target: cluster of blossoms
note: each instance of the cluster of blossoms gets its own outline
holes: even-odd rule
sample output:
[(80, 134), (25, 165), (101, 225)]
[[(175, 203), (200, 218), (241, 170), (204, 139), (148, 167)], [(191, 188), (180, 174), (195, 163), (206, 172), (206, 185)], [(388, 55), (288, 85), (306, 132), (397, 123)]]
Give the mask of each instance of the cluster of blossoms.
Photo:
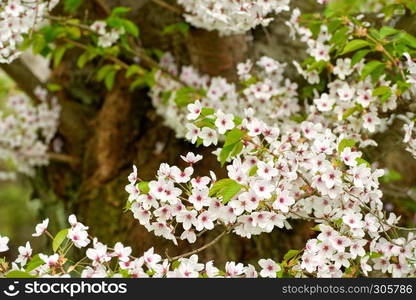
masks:
[(204, 107), (222, 111), (226, 114), (230, 113), (238, 115), (253, 115), (268, 122), (289, 117), (300, 110), (297, 99), (297, 84), (283, 77), (286, 65), (268, 57), (262, 57), (254, 64), (249, 60), (238, 65), (238, 75), (245, 88), (238, 89), (234, 83), (230, 83), (222, 77), (210, 77), (206, 75), (201, 75), (191, 66), (184, 66), (179, 73), (173, 57), (168, 53), (161, 60), (160, 65), (174, 75), (178, 75), (182, 82), (178, 82), (162, 72), (158, 72), (155, 76), (156, 82), (149, 93), (157, 113), (163, 117), (165, 124), (176, 131), (176, 135), (180, 138), (185, 137), (187, 130), (193, 132), (185, 127), (188, 112), (185, 105), (180, 102), (184, 93), (195, 95), (200, 100), (194, 104), (194, 109), (197, 113)]
[[(194, 254), (188, 258), (186, 256), (180, 257), (176, 260), (164, 259), (151, 248), (138, 257), (132, 256), (132, 248), (117, 242), (112, 248), (100, 242), (96, 238), (92, 238), (92, 244), (87, 231), (88, 227), (78, 221), (73, 214), (68, 219), (71, 227), (60, 231), (54, 238), (48, 230), (48, 219), (37, 225), (33, 237), (45, 235), (53, 239), (55, 245), (58, 238), (60, 242), (52, 254), (38, 253), (36, 254), (29, 241), (22, 246), (18, 247), (18, 256), (10, 265), (3, 259), (1, 259), (0, 276), (15, 277), (13, 276), (27, 277), (32, 276), (45, 278), (50, 277), (67, 277), (100, 278), (107, 277), (120, 278), (124, 277), (135, 278), (153, 277), (158, 278), (166, 277), (183, 278), (196, 278), (219, 277), (226, 278), (255, 277), (276, 277), (281, 270), (280, 265), (271, 259), (262, 259), (258, 260), (259, 267), (258, 272), (253, 265), (247, 265), (231, 261), (226, 263), (223, 270), (214, 266), (213, 261), (202, 263), (198, 261), (198, 256)], [(67, 256), (69, 249), (73, 246), (85, 249), (85, 259), (76, 262)], [(0, 236), (0, 252), (8, 252), (9, 237)]]
[(410, 53), (405, 52), (404, 55), (406, 59), (406, 67), (408, 71), (408, 73), (406, 77), (407, 82), (411, 85), (411, 90), (415, 95), (416, 91), (416, 87), (415, 89), (416, 83), (416, 64), (413, 60), (409, 54)]
[(15, 175), (15, 171), (29, 175), (33, 174), (35, 167), (44, 165), (48, 163), (48, 151), (49, 145), (55, 135), (59, 123), (59, 119), (61, 108), (55, 97), (48, 99), (48, 91), (38, 87), (35, 91), (36, 96), (40, 100), (40, 104), (34, 104), (30, 98), (22, 93), (10, 94), (6, 100), (6, 109), (0, 112), (0, 159), (9, 170), (0, 173), (2, 179), (11, 178)]
[[(335, 79), (327, 84), (328, 91), (320, 94), (315, 92), (314, 106), (309, 107), (308, 114), (322, 115), (321, 121), (325, 119), (333, 123), (334, 132), (340, 130), (349, 132), (350, 137), (360, 141), (360, 147), (378, 145), (367, 136), (374, 133), (385, 131), (395, 118), (405, 121), (404, 129), (406, 133), (403, 142), (408, 144), (406, 149), (415, 156), (416, 150), (416, 140), (412, 138), (414, 114), (410, 112), (403, 114), (394, 114), (398, 106), (399, 94), (402, 101), (409, 105), (416, 92), (414, 87), (416, 83), (416, 64), (408, 53), (403, 54), (406, 59), (405, 64), (401, 63), (397, 66), (407, 73), (404, 78), (409, 86), (408, 90), (403, 93), (398, 89), (398, 84), (386, 79), (386, 75), (382, 75), (377, 81), (372, 80), (371, 75), (362, 80), (366, 59), (354, 61), (350, 58), (338, 58), (333, 66), (330, 62), (331, 58), (330, 53), (332, 45), (331, 41), (332, 35), (328, 33), (327, 25), (322, 25), (316, 39), (309, 28), (300, 25), (300, 13), (299, 9), (294, 9), (290, 21), (286, 22), (290, 29), (293, 37), (299, 35), (301, 40), (307, 44), (307, 52), (312, 58), (302, 67), (297, 62), (293, 62), (301, 75), (311, 84), (319, 84), (321, 79), (317, 70), (311, 66), (320, 62), (327, 65), (327, 72)], [(361, 30), (351, 22), (349, 30), (346, 34)]]
[(125, 30), (122, 28), (111, 28), (111, 30), (107, 30), (107, 23), (104, 21), (96, 21), (90, 26), (91, 30), (98, 34), (98, 38), (97, 45), (100, 47), (107, 48), (112, 46), (116, 43), (117, 43), (121, 35), (125, 34)]
[[(149, 232), (153, 231), (156, 236), (161, 236), (172, 241), (177, 245), (177, 237), (190, 243), (194, 243), (199, 233), (213, 230), (215, 226), (225, 226), (227, 230), (233, 229), (239, 235), (248, 237), (263, 232), (270, 232), (276, 226), (280, 228), (284, 227), (285, 216), (278, 211), (274, 212), (258, 211), (260, 202), (263, 198), (252, 191), (241, 194), (238, 198), (225, 204), (217, 197), (210, 196), (210, 190), (217, 184), (215, 174), (211, 173), (211, 177), (205, 176), (192, 178), (193, 170), (193, 164), (203, 158), (199, 155), (195, 156), (193, 153), (189, 153), (183, 158), (190, 166), (182, 170), (175, 166), (171, 167), (166, 164), (162, 164), (158, 172), (158, 181), (149, 181), (148, 186), (149, 191), (145, 193), (140, 191), (140, 187), (136, 184), (137, 178), (137, 169), (129, 176), (130, 184), (126, 186), (126, 191), (130, 194), (129, 199), (131, 203), (130, 209), (141, 224), (145, 226)], [(253, 166), (248, 161), (243, 168), (247, 172)], [(292, 204), (289, 198), (288, 203), (276, 204), (282, 206)], [(244, 178), (241, 171), (241, 182), (249, 178)], [(237, 171), (229, 168), (230, 172)], [(181, 232), (177, 235), (177, 231)]]
[(187, 22), (196, 27), (203, 28), (209, 30), (218, 30), (223, 35), (239, 34), (246, 32), (259, 25), (266, 26), (274, 19), (268, 16), (273, 13), (277, 14), (283, 11), (289, 11), (289, 0), (243, 0), (239, 1), (227, 0), (178, 0), (178, 3), (184, 7), (186, 12), (184, 16)]
[(415, 126), (414, 114), (413, 116), (413, 120), (411, 120), (402, 116), (402, 120), (406, 121), (405, 122), (403, 126), (404, 132), (405, 130), (405, 135), (403, 139), (403, 143), (407, 145), (405, 149), (410, 153), (412, 154), (412, 156), (416, 158), (416, 137), (414, 134), (415, 129), (414, 124)]
[[(392, 112), (398, 107), (398, 85), (387, 78), (384, 74), (375, 82), (370, 75), (363, 78), (364, 65), (368, 62), (364, 59), (354, 61), (350, 58), (337, 58), (335, 64), (331, 64), (331, 36), (326, 25), (322, 25), (317, 38), (312, 38), (313, 34), (309, 29), (299, 24), (300, 11), (295, 9), (288, 24), (294, 37), (297, 33), (308, 46), (307, 51), (311, 58), (302, 66), (295, 61), (293, 62), (300, 74), (311, 84), (318, 84), (321, 80), (318, 70), (312, 66), (320, 63), (327, 68), (328, 76), (332, 76), (333, 80), (327, 84), (328, 90), (320, 94), (315, 91), (314, 104), (307, 109), (307, 114), (318, 115), (332, 123), (335, 130), (349, 131), (354, 137), (361, 142), (360, 147), (371, 145), (376, 146), (375, 142), (367, 137), (372, 134), (385, 131), (396, 117), (394, 113), (387, 117), (387, 112)], [(402, 99), (410, 102), (411, 94), (409, 90), (400, 95)], [(350, 31), (345, 34), (353, 32), (358, 29), (351, 25)], [(411, 85), (411, 72), (407, 79)]]
[(39, 27), (47, 14), (58, 4), (59, 0), (46, 1), (30, 0), (6, 0), (8, 1), (0, 1), (0, 63), (10, 63), (20, 55), (19, 46), (24, 41), (24, 36)]
[[(414, 136), (415, 127), (414, 127), (416, 119), (414, 113), (407, 113), (407, 115), (401, 115), (397, 117), (401, 118), (404, 122), (403, 128), (405, 133), (403, 141), (407, 146), (405, 149), (409, 152), (416, 158), (416, 136)], [(403, 53), (406, 58), (406, 65), (408, 72), (407, 77), (407, 81), (411, 86), (411, 91), (414, 96), (416, 93), (416, 63), (412, 59), (408, 53)]]
[[(311, 58), (301, 66), (297, 61), (293, 62), (299, 73), (312, 85), (321, 83), (322, 68), (326, 67), (328, 75), (333, 80), (326, 84), (327, 90), (320, 93), (315, 89), (312, 103), (306, 103), (302, 109), (299, 104), (297, 85), (283, 76), (285, 65), (267, 57), (262, 57), (255, 65), (250, 61), (238, 64), (237, 69), (243, 88), (238, 90), (235, 84), (227, 82), (224, 78), (218, 77), (211, 78), (206, 75), (200, 75), (194, 68), (186, 66), (179, 72), (172, 56), (168, 53), (160, 60), (161, 67), (180, 78), (181, 83), (162, 72), (156, 73), (156, 83), (149, 92), (158, 113), (164, 118), (166, 125), (174, 129), (179, 137), (186, 137), (194, 142), (198, 129), (191, 125), (185, 128), (186, 116), (184, 105), (188, 101), (195, 101), (193, 108), (196, 112), (201, 111), (202, 107), (220, 110), (224, 113), (257, 118), (271, 124), (288, 121), (300, 115), (312, 123), (319, 121), (332, 128), (334, 132), (356, 140), (361, 147), (378, 145), (371, 138), (372, 134), (385, 131), (398, 115), (393, 113), (398, 106), (398, 95), (408, 103), (411, 98), (411, 89), (401, 94), (396, 83), (388, 79), (384, 75), (374, 82), (371, 76), (362, 77), (366, 59), (354, 61), (350, 58), (339, 58), (332, 65), (330, 51), (332, 46), (330, 41), (332, 37), (326, 25), (321, 26), (319, 33), (315, 39), (310, 29), (299, 24), (300, 11), (296, 8), (287, 24), (290, 28), (293, 36), (299, 35), (301, 40), (308, 45), (307, 51)], [(415, 64), (406, 53), (408, 70), (407, 83), (414, 85)], [(357, 30), (351, 25), (350, 32)]]
[[(364, 12), (368, 12), (375, 13), (379, 12), (386, 6), (394, 3), (394, 0), (385, 0), (381, 1), (377, 0), (368, 0), (360, 4), (360, 11), (364, 13)], [(327, 5), (332, 3), (330, 2), (337, 2), (333, 0), (316, 0), (317, 3), (323, 5)]]
[[(327, 225), (319, 225), (320, 234), (314, 239), (308, 241), (301, 259), (300, 269), (305, 270), (309, 273), (316, 273), (318, 277), (343, 277), (342, 269), (346, 269), (351, 274), (360, 271), (364, 276), (368, 276), (371, 271), (382, 273), (389, 273), (394, 277), (413, 277), (415, 273), (415, 259), (416, 240), (412, 232), (409, 234), (408, 239), (402, 238), (393, 239), (389, 241), (385, 238), (378, 236), (376, 227), (374, 222), (369, 218), (365, 220), (352, 216), (344, 216), (343, 222), (347, 224), (352, 221), (358, 222), (358, 225), (350, 225), (342, 230), (338, 231)], [(363, 235), (351, 234), (351, 229), (359, 228), (359, 226), (369, 226), (368, 231), (370, 241), (363, 238)], [(377, 239), (371, 240), (372, 235)]]
[(130, 184), (125, 188), (129, 193), (130, 209), (141, 224), (157, 235), (174, 241), (178, 238), (193, 243), (200, 234), (220, 226), (225, 227), (225, 232), (231, 232), (247, 238), (265, 232), (271, 232), (275, 227), (290, 229), (289, 219), (313, 220), (318, 224), (317, 229), (322, 232), (317, 238), (309, 241), (302, 256), (292, 270), (295, 276), (339, 277), (358, 272), (366, 276), (371, 269), (398, 276), (411, 276), (415, 274), (416, 243), (411, 233), (407, 239), (390, 239), (388, 231), (398, 228), (399, 219), (392, 213), (386, 218), (381, 199), (382, 195), (378, 180), (385, 172), (380, 169), (372, 169), (364, 159), (347, 133), (333, 131), (327, 121), (318, 116), (300, 123), (287, 121), (278, 125), (272, 125), (251, 116), (241, 119), (219, 111), (195, 109), (195, 104), (190, 104), (188, 118), (198, 130), (192, 139), (208, 146), (216, 143), (220, 135), (225, 135), (225, 145), (214, 152), (219, 156), (228, 155), (228, 178), (217, 180), (214, 175), (192, 178), (193, 170), (192, 165), (203, 158), (191, 153), (182, 158), (190, 165), (183, 170), (166, 164), (161, 164), (156, 181), (137, 183), (137, 169), (129, 177)]

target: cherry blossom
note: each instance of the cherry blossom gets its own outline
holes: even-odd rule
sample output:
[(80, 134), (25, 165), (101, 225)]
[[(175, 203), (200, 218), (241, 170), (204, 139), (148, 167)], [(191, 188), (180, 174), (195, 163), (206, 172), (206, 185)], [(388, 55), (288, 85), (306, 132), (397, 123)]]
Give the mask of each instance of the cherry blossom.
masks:
[(247, 0), (236, 2), (225, 0), (214, 1), (210, 0), (197, 1), (193, 0), (178, 0), (178, 3), (184, 7), (186, 12), (184, 16), (186, 21), (197, 27), (204, 28), (208, 30), (217, 30), (224, 35), (236, 34), (245, 32), (259, 25), (267, 26), (273, 19), (267, 16), (272, 13), (278, 14), (280, 12), (289, 10), (289, 0), (263, 1), (255, 1)]
[(31, 234), (33, 235), (31, 236), (38, 237), (47, 231), (47, 229), (49, 222), (49, 218), (47, 218), (40, 223), (36, 225), (35, 233)]
[(9, 250), (8, 244), (9, 240), (9, 238), (8, 237), (4, 237), (0, 236), (0, 252), (5, 252)]
[(262, 269), (260, 273), (261, 278), (262, 277), (266, 277), (275, 278), (276, 276), (276, 272), (279, 272), (281, 269), (279, 265), (271, 259), (260, 259), (258, 263)]

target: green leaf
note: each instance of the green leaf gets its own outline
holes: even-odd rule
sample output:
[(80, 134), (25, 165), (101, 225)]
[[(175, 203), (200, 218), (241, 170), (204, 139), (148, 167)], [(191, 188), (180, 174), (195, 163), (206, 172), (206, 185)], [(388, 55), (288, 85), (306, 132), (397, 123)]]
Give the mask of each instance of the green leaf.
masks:
[(416, 2), (413, 0), (405, 0), (403, 1), (406, 6), (411, 12), (412, 14), (416, 14)]
[(319, 75), (326, 66), (327, 66), (327, 62), (323, 60), (321, 60), (312, 64), (307, 70), (307, 72), (312, 72), (310, 71), (316, 70)]
[(105, 78), (105, 85), (108, 90), (111, 90), (113, 87), (115, 79), (117, 72), (116, 70), (113, 70), (108, 73), (107, 74)]
[(242, 142), (240, 141), (236, 143), (235, 143), (230, 155), (230, 157), (232, 157), (236, 156), (242, 151), (244, 146)]
[(79, 68), (83, 68), (87, 62), (91, 61), (92, 60), (96, 57), (97, 57), (98, 53), (94, 48), (86, 50), (83, 54), (82, 53), (79, 57), (77, 61), (77, 65)]
[(116, 16), (120, 15), (125, 14), (131, 11), (131, 8), (127, 7), (125, 7), (119, 6), (121, 7), (116, 7), (112, 10), (111, 15), (112, 16)]
[(222, 197), (222, 203), (226, 204), (227, 203), (244, 187), (235, 181), (227, 178), (228, 179), (223, 179), (216, 182), (211, 189), (209, 195), (212, 196), (216, 195), (218, 197)]
[(334, 44), (339, 47), (342, 44), (347, 40), (349, 35), (347, 34), (350, 30), (350, 28), (346, 27), (342, 27), (342, 28), (335, 32), (335, 33), (330, 40), (330, 44)]
[(73, 26), (69, 27), (67, 27), (65, 28), (66, 34), (70, 39), (74, 39), (76, 40), (80, 38), (81, 36), (81, 32), (80, 28)]
[(199, 121), (194, 123), (194, 125), (200, 128), (207, 127), (212, 128), (210, 129), (214, 129), (216, 128), (214, 119), (209, 118), (205, 118)]
[(307, 116), (305, 115), (299, 114), (295, 114), (291, 116), (290, 119), (298, 123), (300, 123), (306, 120)]
[(43, 27), (40, 31), (42, 33), (43, 37), (47, 43), (51, 43), (55, 41), (58, 37), (66, 35), (65, 34), (66, 28), (58, 24), (56, 24), (52, 25)]
[(249, 176), (254, 176), (256, 173), (258, 169), (258, 166), (256, 165), (252, 167), (249, 171)]
[(168, 103), (170, 98), (172, 94), (172, 91), (168, 90), (163, 92), (162, 93), (161, 95), (162, 101), (165, 105), (166, 104)]
[(397, 37), (397, 41), (398, 40), (413, 48), (416, 48), (416, 37), (415, 37), (412, 35), (405, 32), (401, 32)]
[(143, 70), (139, 67), (141, 66), (136, 65), (133, 65), (129, 66), (129, 67), (126, 72), (126, 78), (130, 78), (132, 75), (137, 74), (143, 74)]
[(215, 183), (214, 183), (209, 192), (209, 196), (211, 197), (220, 194), (223, 189), (228, 185), (230, 185), (237, 182), (234, 181), (234, 180), (227, 178), (216, 181)]
[(347, 43), (340, 55), (343, 55), (350, 52), (366, 47), (371, 45), (368, 41), (359, 39), (355, 39)]
[(133, 203), (133, 201), (127, 201), (125, 207), (124, 205), (123, 211), (124, 213), (128, 212), (131, 208)]
[(348, 109), (343, 115), (343, 118), (341, 119), (345, 120), (350, 116), (356, 112), (358, 111), (362, 111), (363, 109), (364, 108), (360, 105), (357, 105), (353, 107)]
[(133, 36), (137, 38), (139, 35), (139, 29), (136, 24), (129, 20), (125, 19), (123, 19), (122, 22), (122, 26), (125, 30), (126, 32), (131, 34)]
[(34, 276), (28, 273), (29, 272), (25, 272), (18, 270), (14, 270), (9, 272), (4, 276), (7, 278), (36, 278), (36, 276)]
[(65, 44), (64, 46), (59, 46), (61, 47), (56, 48), (53, 54), (53, 63), (54, 67), (57, 67), (60, 63), (61, 62), (63, 57), (65, 53), (68, 48)]
[(109, 27), (116, 28), (122, 28), (123, 26), (123, 20), (125, 20), (121, 18), (116, 16), (113, 16), (106, 19), (106, 23)]
[(179, 107), (183, 107), (195, 101), (194, 97), (196, 93), (195, 89), (191, 87), (183, 87), (176, 92), (176, 95), (174, 100), (177, 106)]
[(77, 67), (81, 69), (82, 68), (83, 68), (88, 61), (88, 53), (87, 51), (85, 52), (78, 57), (77, 62)]
[(332, 34), (336, 30), (342, 25), (342, 21), (339, 17), (338, 19), (332, 20), (329, 22), (327, 26), (328, 26), (328, 32)]
[(219, 155), (221, 166), (223, 166), (229, 157), (233, 157), (237, 155), (242, 151), (243, 147), (243, 143), (239, 140), (238, 141), (232, 144), (226, 145), (228, 146), (223, 146)]
[(209, 108), (203, 107), (201, 111), (201, 115), (204, 116), (209, 116), (214, 114), (215, 113), (215, 109), (211, 108)]
[(385, 64), (377, 60), (373, 60), (375, 61), (371, 61), (364, 66), (361, 73), (361, 79), (364, 79), (369, 75), (378, 69), (383, 68), (384, 71)]
[(315, 39), (317, 38), (321, 30), (322, 24), (323, 23), (319, 20), (315, 20), (311, 22), (308, 25), (309, 28), (312, 33), (312, 37)]
[(114, 65), (107, 64), (109, 65), (105, 65), (99, 69), (96, 75), (97, 80), (100, 81), (104, 80), (108, 73), (114, 70)]
[(67, 12), (73, 13), (82, 5), (83, 1), (84, 0), (64, 0), (64, 10)]
[(369, 258), (373, 259), (375, 258), (379, 258), (383, 256), (383, 254), (376, 252), (370, 252), (369, 254), (368, 252)]
[(172, 270), (174, 270), (178, 268), (180, 266), (181, 262), (177, 260), (175, 261), (173, 261), (172, 264)]
[(68, 233), (69, 229), (67, 228), (62, 230), (57, 233), (53, 240), (52, 247), (53, 251), (56, 252), (57, 252), (58, 248), (60, 247), (62, 243), (65, 239)]
[(378, 30), (377, 30), (374, 28), (370, 28), (369, 31), (369, 35), (371, 36), (378, 41), (381, 42), (383, 39), (381, 35)]
[(203, 139), (199, 137), (198, 136), (196, 143), (196, 147), (198, 147), (202, 145), (203, 143)]
[(381, 31), (379, 31), (382, 38), (386, 38), (385, 37), (399, 33), (400, 31), (392, 27), (388, 26), (384, 26), (379, 30)]
[(230, 131), (226, 133), (226, 139), (224, 145), (224, 147), (234, 144), (240, 141), (242, 141), (241, 140), (245, 133), (241, 130), (237, 128), (235, 128)]
[(359, 165), (364, 164), (368, 167), (370, 167), (370, 166), (369, 162), (362, 158), (356, 158), (356, 160), (358, 164)]
[(220, 152), (219, 157), (220, 163), (222, 167), (230, 156), (236, 144), (230, 144), (232, 145), (224, 146), (223, 147)]
[(351, 60), (351, 67), (352, 67), (356, 64), (360, 62), (370, 51), (371, 50), (366, 49), (362, 49), (364, 50), (357, 51), (353, 56)]
[(348, 147), (351, 148), (355, 146), (356, 142), (355, 140), (351, 139), (342, 139), (338, 146), (338, 153), (342, 153), (343, 150)]
[(36, 255), (32, 257), (30, 261), (29, 261), (25, 267), (26, 272), (30, 272), (37, 268), (38, 267), (46, 263), (41, 259), (40, 258), (38, 254), (36, 254)]
[(32, 50), (34, 54), (39, 54), (43, 51), (46, 46), (47, 45), (45, 40), (42, 36), (38, 34), (39, 35), (35, 35), (32, 44)]
[(155, 75), (157, 71), (158, 70), (154, 68), (149, 72), (145, 73), (144, 78), (144, 84), (146, 84), (150, 88), (154, 86), (156, 82), (155, 79)]
[(56, 92), (62, 89), (62, 86), (58, 84), (50, 83), (47, 84), (47, 89), (52, 92)]
[(258, 81), (256, 77), (253, 76), (251, 77), (245, 81), (241, 83), (243, 86), (248, 87), (253, 84), (257, 83), (257, 81)]
[(236, 126), (241, 125), (243, 120), (242, 119), (241, 117), (237, 116), (235, 116), (233, 122), (234, 120), (234, 123)]
[(383, 103), (393, 94), (391, 88), (387, 86), (379, 86), (373, 91), (372, 95), (375, 96), (381, 96), (380, 101), (381, 99), (381, 103)]
[(402, 180), (403, 177), (402, 176), (400, 173), (394, 170), (388, 170), (388, 172), (384, 175), (381, 178), (380, 176), (380, 181), (386, 183), (388, 183)]
[(190, 28), (189, 24), (185, 22), (179, 22), (177, 23), (171, 24), (166, 26), (163, 28), (162, 35), (168, 35), (177, 33), (181, 33), (182, 35), (187, 36), (189, 32), (189, 28)]
[(222, 195), (222, 202), (223, 204), (227, 204), (235, 195), (239, 193), (243, 186), (237, 183), (233, 183), (225, 188)]
[(149, 182), (145, 181), (140, 181), (137, 185), (140, 191), (145, 194), (149, 193), (150, 189), (149, 186)]
[(311, 228), (311, 230), (316, 231), (321, 231), (318, 223), (316, 226), (315, 224), (315, 226)]
[(288, 261), (293, 258), (300, 253), (300, 250), (299, 250), (291, 249), (293, 250), (289, 250), (284, 256), (283, 260), (287, 262)]
[(144, 78), (142, 77), (140, 77), (138, 78), (132, 82), (129, 88), (130, 91), (132, 91), (136, 88), (140, 87), (144, 87), (146, 85), (145, 82)]

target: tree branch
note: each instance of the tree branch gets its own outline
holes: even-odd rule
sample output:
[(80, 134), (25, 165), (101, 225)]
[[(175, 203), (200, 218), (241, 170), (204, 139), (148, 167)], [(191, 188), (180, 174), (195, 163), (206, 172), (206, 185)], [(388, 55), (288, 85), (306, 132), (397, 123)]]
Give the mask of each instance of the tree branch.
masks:
[(171, 262), (179, 259), (182, 258), (190, 256), (194, 254), (197, 254), (206, 249), (210, 247), (216, 243), (224, 236), (230, 232), (234, 226), (228, 229), (227, 229), (220, 234), (214, 239), (210, 242), (206, 244), (201, 247), (189, 252), (176, 256), (172, 257), (168, 257), (168, 260)]
[(151, 0), (153, 3), (158, 4), (158, 5), (167, 9), (170, 11), (174, 12), (175, 14), (182, 15), (183, 11), (181, 8), (174, 6), (162, 0)]
[(39, 100), (34, 93), (34, 90), (39, 86), (43, 86), (43, 83), (33, 73), (21, 59), (17, 59), (10, 64), (0, 64), (0, 66), (13, 80), (18, 86), (22, 90), (28, 95), (38, 104)]
[(48, 153), (48, 155), (49, 159), (54, 161), (64, 163), (69, 164), (74, 167), (78, 166), (80, 164), (80, 160), (78, 158), (65, 154), (59, 153), (55, 153), (51, 152), (53, 153)]
[(111, 13), (111, 9), (108, 5), (105, 0), (94, 0), (94, 1), (106, 15), (110, 15)]

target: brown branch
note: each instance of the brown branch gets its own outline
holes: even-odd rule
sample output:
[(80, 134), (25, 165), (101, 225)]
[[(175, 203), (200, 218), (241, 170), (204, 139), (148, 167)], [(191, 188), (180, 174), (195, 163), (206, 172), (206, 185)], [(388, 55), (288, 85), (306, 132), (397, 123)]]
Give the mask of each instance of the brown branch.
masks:
[(80, 160), (77, 158), (66, 154), (58, 153), (48, 153), (48, 156), (50, 160), (58, 162), (65, 163), (69, 164), (74, 167), (78, 166), (80, 164)]
[(111, 9), (108, 5), (105, 0), (94, 0), (94, 1), (99, 7), (106, 15), (110, 15), (111, 13)]
[[(154, 68), (159, 70), (169, 77), (173, 80), (185, 86), (188, 86), (188, 84), (181, 80), (179, 76), (174, 75), (166, 69), (161, 66), (153, 59), (140, 47), (139, 47), (131, 37), (128, 39), (131, 49), (124, 49), (132, 55), (137, 57), (141, 59), (141, 63), (144, 67), (152, 69)], [(47, 18), (52, 21), (76, 27), (90, 32), (94, 32), (90, 27), (84, 24), (75, 23), (70, 20), (66, 20), (65, 18), (53, 16), (48, 16)], [(115, 56), (111, 55), (106, 55), (106, 59), (107, 58), (124, 69), (128, 69), (129, 65), (121, 60)], [(88, 48), (85, 44), (66, 38), (62, 40), (86, 51)]]
[(37, 103), (39, 103), (39, 100), (34, 93), (34, 90), (39, 86), (43, 86), (43, 83), (33, 73), (25, 63), (21, 59), (17, 59), (10, 64), (0, 64), (1, 69), (3, 69), (9, 77), (11, 77), (21, 90), (25, 92), (29, 96)]
[(154, 3), (157, 4), (162, 7), (163, 7), (176, 14), (181, 15), (183, 14), (183, 10), (180, 8), (172, 5), (162, 0), (150, 0)]

